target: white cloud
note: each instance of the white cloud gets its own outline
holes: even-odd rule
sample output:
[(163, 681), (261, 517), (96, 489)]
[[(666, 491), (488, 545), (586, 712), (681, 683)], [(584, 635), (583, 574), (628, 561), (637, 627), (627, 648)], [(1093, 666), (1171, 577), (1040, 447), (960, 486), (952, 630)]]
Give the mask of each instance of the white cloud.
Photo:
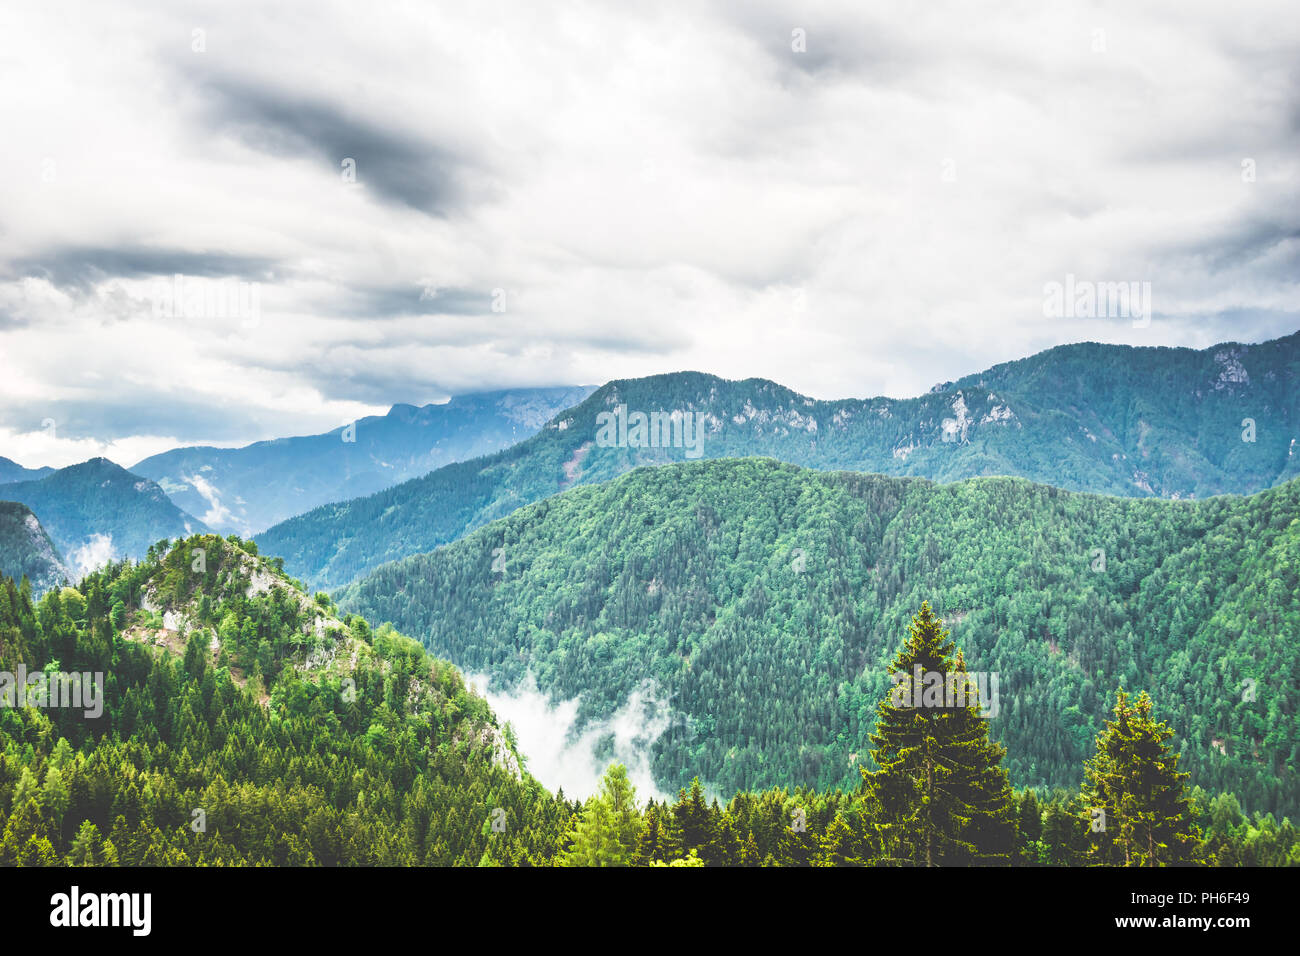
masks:
[[(641, 802), (652, 796), (662, 800), (665, 796), (655, 784), (650, 767), (650, 749), (672, 720), (670, 708), (649, 683), (639, 686), (609, 719), (586, 725), (579, 734), (576, 729), (580, 698), (551, 704), (547, 695), (540, 692), (532, 674), (510, 692), (484, 691), (491, 679), (486, 675), (466, 674), (466, 680), (485, 696), (501, 724), (512, 724), (529, 772), (551, 791), (563, 789), (567, 798), (585, 798), (598, 792), (605, 769), (612, 763), (624, 763)], [(607, 759), (597, 759), (597, 747), (612, 737), (612, 753)]]
[(184, 477), (194, 488), (197, 493), (202, 496), (209, 506), (207, 511), (199, 518), (210, 527), (220, 527), (235, 522), (235, 517), (230, 510), (221, 503), (219, 490), (200, 474), (192, 474)]
[(111, 534), (94, 533), (69, 555), (70, 564), (78, 580), (121, 556), (113, 544)]

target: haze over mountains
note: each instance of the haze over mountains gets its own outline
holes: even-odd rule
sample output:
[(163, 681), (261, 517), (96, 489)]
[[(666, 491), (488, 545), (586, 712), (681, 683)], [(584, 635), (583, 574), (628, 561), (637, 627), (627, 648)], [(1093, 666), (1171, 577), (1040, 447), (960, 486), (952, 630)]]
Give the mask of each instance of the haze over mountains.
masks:
[(153, 456), (134, 465), (130, 471), (158, 482), (176, 504), (217, 530), (248, 535), (324, 503), (366, 495), (453, 462), (494, 452), (529, 437), (559, 411), (583, 400), (595, 387), (560, 387), (507, 390), (454, 397), (446, 403), (422, 406), (394, 405), (387, 415), (367, 417), (324, 434), (262, 441), (241, 448), (183, 447)]
[(702, 427), (699, 454), (705, 458), (768, 456), (810, 468), (921, 476), (942, 482), (989, 475), (1015, 475), (1067, 489), (1133, 497), (1201, 498), (1220, 493), (1250, 494), (1300, 475), (1300, 333), (1258, 345), (1225, 344), (1202, 350), (1082, 344), (1063, 346), (942, 385), (920, 398), (817, 401), (765, 380), (730, 381), (689, 371), (605, 384), (576, 407), (556, 416), (534, 437), (496, 454), (446, 467), (368, 497), (326, 505), (271, 528), (257, 537), (264, 550), (284, 557), (289, 570), (315, 587), (338, 587), (388, 561), (435, 548), (528, 504), (574, 486), (606, 481), (636, 466), (686, 460), (694, 454), (686, 447), (601, 446), (599, 416), (616, 411), (687, 414)]
[[(421, 408), (396, 404), (387, 415), (366, 418), (324, 434), (262, 442), (240, 448), (185, 447), (146, 459), (129, 471), (103, 457), (59, 470), (48, 468), (28, 469), (8, 459), (0, 459), (0, 499), (21, 502), (57, 546), (53, 565), (29, 551), (34, 546), (23, 533), (0, 540), (0, 567), (42, 569), (33, 584), (37, 594), (61, 580), (63, 571), (74, 577), (117, 557), (141, 558), (152, 543), (212, 529), (243, 534), (319, 503), (372, 491), (453, 460), (483, 454), (532, 434), (557, 411), (585, 399), (592, 386), (508, 390), (463, 396)], [(13, 519), (25, 527), (26, 518)]]

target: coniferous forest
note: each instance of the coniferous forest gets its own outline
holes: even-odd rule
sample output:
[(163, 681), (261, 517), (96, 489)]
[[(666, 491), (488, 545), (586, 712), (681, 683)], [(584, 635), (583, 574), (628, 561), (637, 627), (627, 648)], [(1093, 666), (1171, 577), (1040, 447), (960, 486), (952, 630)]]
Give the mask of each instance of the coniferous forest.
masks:
[(1079, 786), (1016, 787), (1008, 772), (1008, 749), (992, 738), (972, 681), (969, 698), (924, 700), (913, 674), (968, 672), (965, 652), (926, 601), (899, 630), (888, 666), (889, 688), (873, 708), (868, 750), (850, 786), (743, 788), (721, 801), (694, 778), (671, 800), (639, 799), (622, 765), (609, 766), (598, 793), (582, 801), (549, 792), (531, 777), (511, 733), (451, 667), (387, 626), (376, 628), (321, 593), (312, 598), (249, 541), (206, 535), (153, 546), (144, 561), (118, 563), (34, 601), (29, 583), (6, 579), (0, 587), (0, 671), (31, 661), (50, 672), (103, 674), (102, 713), (33, 704), (0, 708), (0, 863), (19, 866), (152, 865), (886, 866), (1289, 865), (1300, 863), (1300, 846), (1289, 818), (1245, 809), (1237, 793), (1191, 785), (1166, 708), (1144, 691), (1116, 691), (1079, 767)]
[(1067, 492), (1017, 479), (976, 479), (948, 484), (850, 473), (818, 473), (764, 459), (736, 459), (642, 468), (598, 487), (575, 489), (521, 510), (443, 549), (387, 565), (337, 594), (342, 606), (422, 638), (430, 649), (473, 671), (493, 673), (506, 689), (529, 675), (557, 699), (581, 698), (580, 720), (606, 719), (648, 678), (670, 704), (674, 720), (653, 747), (653, 771), (673, 793), (696, 777), (723, 793), (777, 786), (853, 787), (889, 681), (887, 668), (914, 613), (928, 600), (950, 627), (972, 670), (999, 675), (998, 713), (988, 721), (1013, 785), (1044, 790), (1077, 786), (1119, 689), (1148, 692), (1178, 733), (1176, 748), (1194, 786), (1236, 794), (1247, 809), (1294, 817), (1299, 812), (1300, 678), (1300, 481), (1246, 497), (1222, 496), (1195, 502), (1127, 499)]

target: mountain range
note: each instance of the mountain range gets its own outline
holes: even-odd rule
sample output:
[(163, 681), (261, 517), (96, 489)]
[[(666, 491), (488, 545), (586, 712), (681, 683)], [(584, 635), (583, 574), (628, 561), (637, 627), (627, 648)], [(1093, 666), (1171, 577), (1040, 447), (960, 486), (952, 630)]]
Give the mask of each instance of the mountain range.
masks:
[(454, 397), (444, 404), (394, 405), (386, 415), (366, 417), (323, 434), (262, 441), (241, 448), (181, 447), (142, 460), (129, 470), (158, 483), (180, 509), (199, 516), (209, 528), (247, 536), (321, 504), (367, 495), (453, 462), (488, 454), (528, 438), (559, 411), (578, 403), (593, 391), (593, 387), (557, 387), (507, 390)]
[[(920, 398), (817, 401), (763, 379), (731, 381), (693, 371), (606, 383), (575, 407), (556, 415), (534, 436), (499, 453), (450, 465), (369, 496), (319, 507), (270, 528), (256, 538), (265, 551), (283, 556), (289, 571), (315, 587), (340, 587), (382, 564), (446, 544), (516, 509), (572, 487), (606, 481), (635, 467), (705, 458), (767, 456), (804, 467), (923, 477), (943, 482), (981, 476), (1017, 476), (1067, 489), (1128, 497), (1199, 498), (1224, 493), (1249, 494), (1300, 476), (1300, 332), (1258, 345), (1227, 343), (1203, 350), (1082, 344), (1062, 346), (941, 385)], [(635, 414), (672, 416), (662, 432), (629, 428)], [(638, 444), (653, 431), (656, 445)]]
[(131, 473), (105, 458), (97, 458), (58, 470), (42, 478), (0, 485), (0, 498), (22, 503), (32, 512), (73, 572), (84, 572), (116, 557), (143, 558), (149, 547), (164, 538), (175, 538), (207, 530), (204, 523), (179, 509), (154, 482)]

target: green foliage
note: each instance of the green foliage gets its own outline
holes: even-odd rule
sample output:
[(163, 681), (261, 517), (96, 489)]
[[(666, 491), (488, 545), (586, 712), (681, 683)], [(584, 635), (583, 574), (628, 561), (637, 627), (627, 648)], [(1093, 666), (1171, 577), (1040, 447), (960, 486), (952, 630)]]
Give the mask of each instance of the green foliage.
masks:
[(765, 460), (743, 459), (641, 469), (601, 486), (579, 488), (537, 503), (442, 549), (387, 565), (339, 594), (340, 606), (420, 637), (433, 652), (512, 687), (531, 670), (543, 690), (565, 700), (581, 696), (580, 721), (606, 720), (648, 678), (672, 704), (675, 720), (654, 746), (653, 769), (660, 786), (676, 790), (697, 775), (719, 793), (775, 787), (849, 788), (864, 765), (897, 638), (926, 599), (947, 622), (973, 670), (1000, 675), (1000, 711), (988, 724), (1014, 786), (1042, 790), (1077, 786), (1115, 689), (1146, 686), (1178, 733), (1176, 746), (1193, 785), (1236, 793), (1250, 811), (1290, 815), (1300, 810), (1300, 702), (1292, 692), (1300, 672), (1300, 480), (1246, 498), (1218, 497), (1198, 502), (1123, 499), (1071, 493), (1017, 479), (979, 479), (938, 486), (922, 480), (807, 471)]
[[(141, 565), (119, 564), (85, 578), (78, 591), (51, 592), (35, 607), (10, 578), (0, 581), (0, 662), (36, 667), (57, 660), (62, 669), (105, 673), (104, 710), (98, 720), (74, 709), (0, 708), (0, 865), (249, 865), (471, 865), (487, 854), (512, 865), (551, 861), (570, 810), (523, 773), (484, 700), (468, 691), (459, 673), (389, 627), (371, 631), (360, 618), (324, 622), (319, 638), (308, 636), (333, 607), (310, 599), (237, 540), (200, 536), (180, 542)], [(159, 647), (143, 601), (184, 622), (189, 637)], [(220, 664), (212, 661), (209, 633), (215, 627), (234, 637)], [(263, 646), (273, 650), (257, 681), (239, 676)], [(516, 825), (495, 833), (483, 825), (497, 808)], [(206, 571), (193, 571), (199, 548), (206, 552)]]
[(628, 866), (637, 862), (638, 848), (645, 824), (635, 800), (635, 790), (628, 778), (626, 769), (621, 763), (609, 766), (604, 776), (600, 793), (588, 800), (566, 841), (568, 848), (561, 859), (564, 866)]
[[(818, 866), (883, 864), (893, 860), (880, 835), (885, 823), (871, 788), (742, 790), (721, 806), (695, 778), (669, 804), (650, 800), (641, 810), (623, 767), (609, 768), (601, 793), (582, 804), (551, 795), (526, 774), (484, 700), (468, 691), (458, 672), (388, 626), (372, 629), (356, 615), (340, 621), (329, 646), (299, 646), (283, 632), (316, 621), (301, 615), (329, 612), (236, 540), (203, 536), (160, 547), (145, 565), (117, 564), (33, 605), (29, 589), (0, 578), (0, 663), (105, 672), (104, 713), (96, 720), (77, 709), (0, 708), (0, 866), (217, 865), (505, 865)], [(1300, 845), (1290, 821), (1242, 814), (1237, 796), (1193, 790), (1186, 813), (1207, 835), (1203, 859), (1233, 865), (1300, 864)], [(1051, 794), (1023, 791), (1010, 799), (1017, 826), (1012, 861), (1022, 865), (1079, 864), (1088, 854), (1081, 794), (1063, 790)], [(216, 620), (265, 640), (286, 655), (270, 662), (265, 696), (252, 676), (242, 687), (235, 666), (211, 661), (208, 627)], [(158, 646), (153, 640), (162, 619), (188, 621), (186, 640)], [(987, 831), (965, 831), (977, 860), (1003, 854)], [(206, 553), (206, 570), (192, 570), (199, 548)], [(997, 754), (986, 746), (980, 750), (993, 768)]]

